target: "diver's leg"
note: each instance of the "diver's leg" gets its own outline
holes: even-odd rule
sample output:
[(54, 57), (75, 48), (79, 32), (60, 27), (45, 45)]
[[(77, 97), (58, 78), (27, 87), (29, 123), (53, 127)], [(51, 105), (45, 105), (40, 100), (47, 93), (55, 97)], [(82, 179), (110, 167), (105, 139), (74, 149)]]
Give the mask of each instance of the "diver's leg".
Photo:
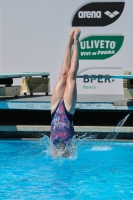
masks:
[(79, 65), (78, 50), (78, 41), (80, 34), (80, 29), (78, 28), (75, 29), (74, 38), (74, 45), (73, 54), (71, 60), (71, 64), (68, 74), (67, 80), (66, 87), (63, 98), (64, 100), (67, 111), (71, 113), (72, 114), (74, 114), (75, 110), (75, 106), (77, 99), (77, 92), (76, 81), (76, 77)]
[(74, 29), (70, 31), (68, 40), (65, 54), (63, 61), (62, 67), (61, 71), (60, 76), (54, 88), (51, 100), (51, 114), (54, 111), (59, 101), (59, 100), (63, 98), (66, 85), (66, 82), (68, 74), (69, 69), (71, 64), (71, 59), (72, 49), (74, 33), (75, 30)]

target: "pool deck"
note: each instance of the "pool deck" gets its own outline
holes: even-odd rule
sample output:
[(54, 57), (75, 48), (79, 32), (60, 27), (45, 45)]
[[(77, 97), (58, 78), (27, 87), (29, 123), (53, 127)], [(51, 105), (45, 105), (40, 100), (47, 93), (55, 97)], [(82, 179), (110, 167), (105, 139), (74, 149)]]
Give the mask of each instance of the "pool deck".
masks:
[[(85, 111), (83, 110), (100, 111), (100, 110), (107, 111), (129, 111), (129, 114), (133, 109), (133, 99), (128, 99), (124, 98), (124, 95), (85, 95), (79, 94), (77, 99), (76, 110), (80, 110)], [(27, 95), (26, 96), (22, 95), (16, 98), (14, 97), (0, 97), (0, 109), (7, 110), (41, 110), (45, 111), (46, 110), (50, 110), (50, 107), (51, 95), (46, 96), (41, 94), (37, 95), (34, 94), (33, 96)], [(18, 138), (23, 139), (27, 139), (31, 138), (38, 139), (44, 136), (44, 134), (50, 133), (50, 126), (26, 125), (2, 125), (1, 123), (0, 128), (0, 139), (7, 138), (5, 139)], [(115, 133), (118, 135), (119, 132), (119, 137), (116, 139), (124, 139), (133, 140), (133, 127), (129, 127), (99, 126), (74, 126), (75, 131), (78, 135), (82, 135), (82, 133), (90, 133), (87, 135), (89, 139), (102, 139), (107, 137), (109, 133)], [(98, 138), (97, 138), (97, 134), (103, 134)]]
[[(124, 98), (124, 95), (96, 95), (82, 94), (78, 94), (77, 102), (76, 105), (76, 109), (85, 110), (133, 110), (133, 99), (128, 99)], [(0, 109), (14, 109), (42, 110), (50, 110), (50, 107), (51, 95), (45, 96), (47, 95), (35, 95), (35, 94), (32, 96), (28, 95), (26, 96), (22, 95), (17, 97), (18, 98), (12, 97), (0, 97)]]

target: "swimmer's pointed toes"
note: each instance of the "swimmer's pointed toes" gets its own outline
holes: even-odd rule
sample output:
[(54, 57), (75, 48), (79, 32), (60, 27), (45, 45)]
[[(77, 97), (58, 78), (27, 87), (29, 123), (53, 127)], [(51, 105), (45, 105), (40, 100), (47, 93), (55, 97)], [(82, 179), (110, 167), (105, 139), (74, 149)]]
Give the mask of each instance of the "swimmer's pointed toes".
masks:
[(74, 32), (75, 34), (75, 29), (72, 29), (69, 33), (69, 38), (71, 42), (73, 42)]
[(80, 34), (81, 34), (81, 30), (79, 28), (75, 28), (74, 39), (75, 40), (79, 40)]

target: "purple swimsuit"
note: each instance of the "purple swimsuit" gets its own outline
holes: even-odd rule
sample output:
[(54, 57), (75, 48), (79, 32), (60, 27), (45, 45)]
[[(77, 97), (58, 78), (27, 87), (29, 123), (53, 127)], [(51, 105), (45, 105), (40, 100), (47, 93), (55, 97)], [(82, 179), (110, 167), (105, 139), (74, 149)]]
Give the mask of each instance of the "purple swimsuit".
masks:
[(51, 133), (50, 138), (55, 146), (58, 148), (58, 144), (61, 143), (62, 143), (66, 146), (72, 138), (74, 134), (74, 128), (72, 123), (73, 115), (68, 112), (65, 107), (64, 101), (65, 100), (61, 99), (58, 104), (56, 109), (55, 110), (52, 114), (51, 119)]

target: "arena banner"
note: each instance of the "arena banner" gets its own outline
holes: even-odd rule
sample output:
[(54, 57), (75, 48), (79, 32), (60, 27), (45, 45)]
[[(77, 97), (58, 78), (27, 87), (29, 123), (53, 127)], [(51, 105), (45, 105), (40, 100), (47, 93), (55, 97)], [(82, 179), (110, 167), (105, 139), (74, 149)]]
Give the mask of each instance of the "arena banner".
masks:
[(121, 15), (123, 11), (125, 3), (123, 2), (92, 2), (83, 6), (78, 10), (74, 16), (72, 23), (72, 26), (84, 27), (93, 26), (98, 26), (96, 27), (102, 26), (106, 26), (111, 24), (117, 20)]
[(124, 37), (125, 36), (91, 36), (86, 38), (85, 38), (79, 42), (79, 59), (87, 60), (91, 59), (92, 60), (100, 59), (99, 60), (103, 59), (102, 60), (109, 58), (117, 53), (120, 49), (123, 43)]
[[(83, 0), (73, 0), (69, 1), (57, 0), (41, 0), (37, 1), (29, 0), (7, 0), (5, 1), (0, 1), (0, 72), (3, 73), (28, 72), (50, 72), (50, 89), (52, 93), (55, 84), (59, 77), (60, 72), (70, 29), (77, 27), (81, 28), (81, 35), (79, 41), (79, 65), (78, 76), (87, 75), (92, 75), (92, 78), (85, 79), (83, 78), (77, 78), (77, 90), (79, 94), (123, 94), (123, 80), (109, 79), (109, 75), (115, 75), (124, 74), (125, 70), (130, 70), (133, 74), (133, 42), (132, 38), (133, 32), (133, 28), (132, 24), (133, 14), (132, 10), (133, 6), (133, 0), (91, 0), (87, 1)], [(17, 85), (21, 83), (21, 79), (15, 79), (13, 84)]]

